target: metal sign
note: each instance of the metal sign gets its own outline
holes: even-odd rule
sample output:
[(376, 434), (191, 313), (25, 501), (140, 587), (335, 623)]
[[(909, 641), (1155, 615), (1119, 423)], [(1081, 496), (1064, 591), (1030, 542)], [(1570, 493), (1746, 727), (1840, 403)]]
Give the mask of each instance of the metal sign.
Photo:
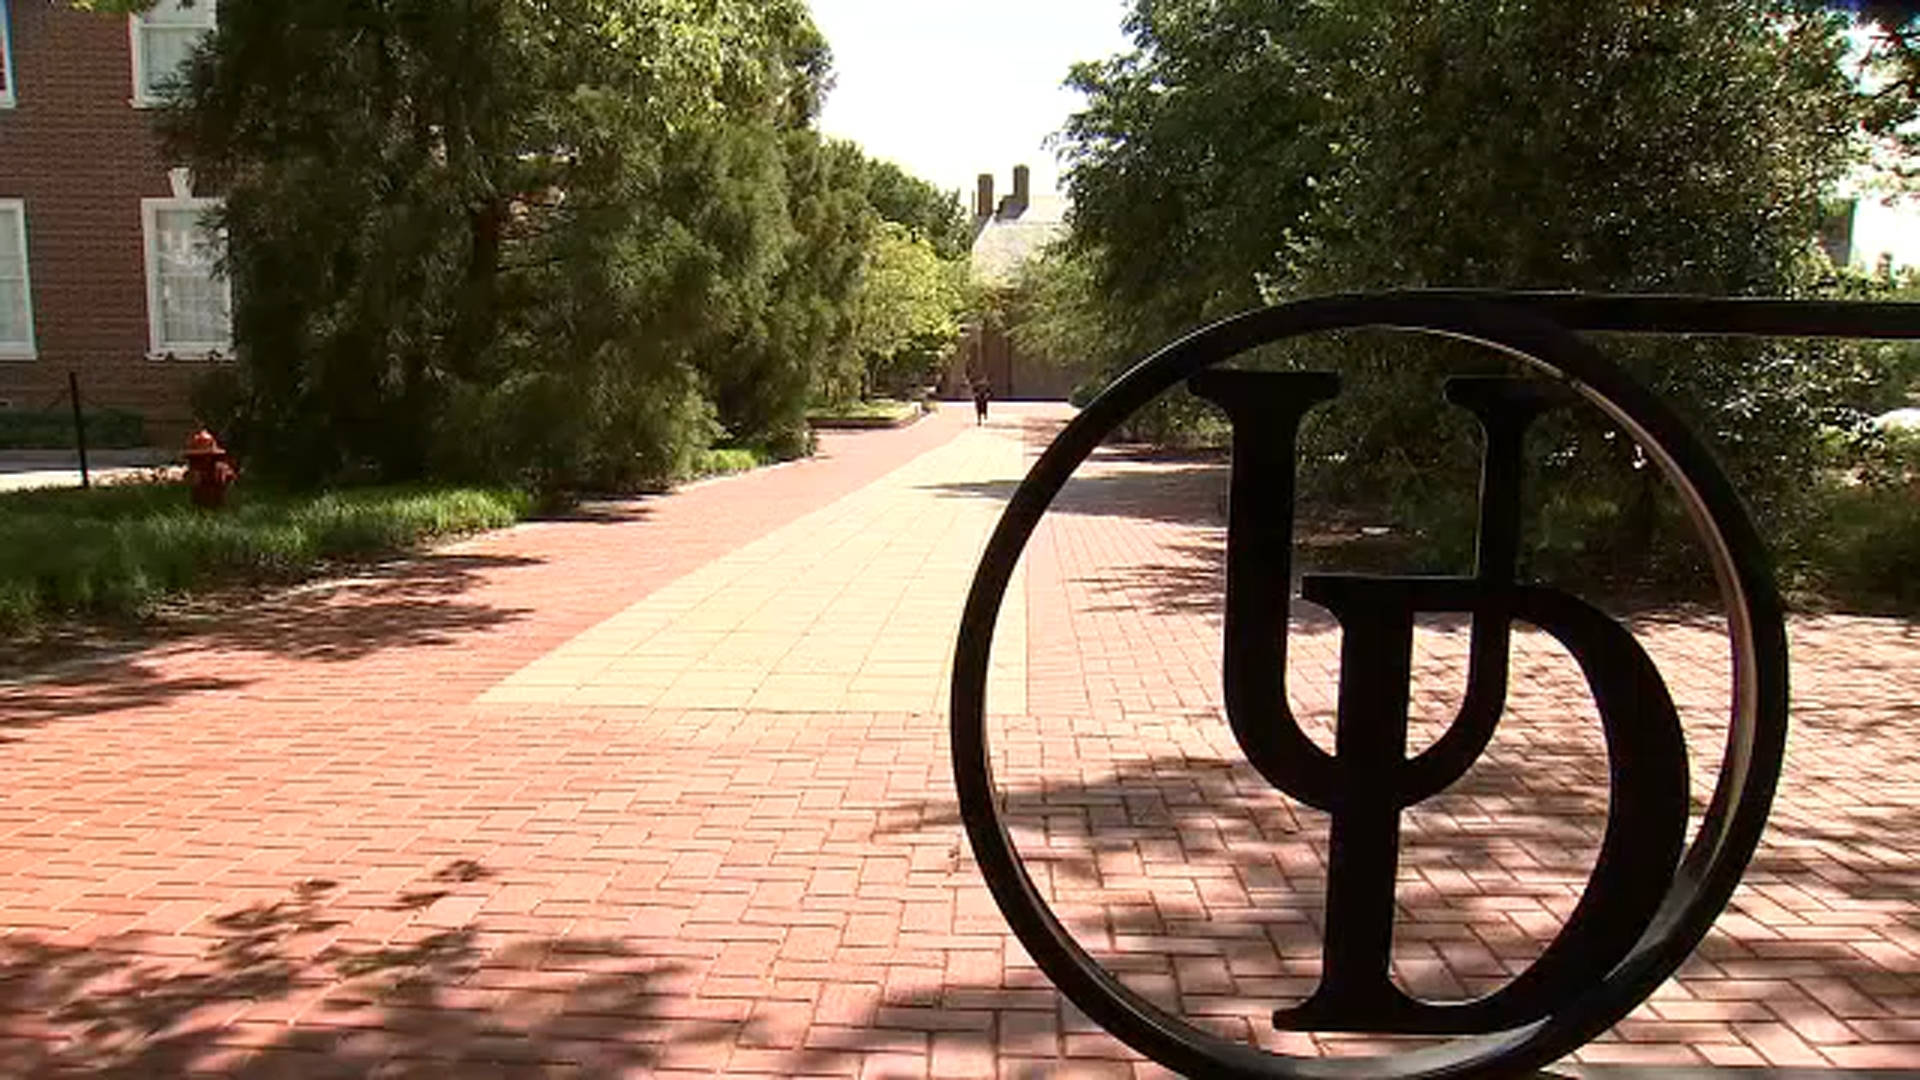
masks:
[[(1760, 838), (1780, 770), (1787, 725), (1787, 651), (1780, 604), (1760, 537), (1723, 471), (1678, 416), (1573, 331), (1869, 337), (1920, 337), (1916, 308), (1907, 305), (1463, 292), (1405, 292), (1315, 299), (1252, 313), (1203, 330), (1142, 362), (1079, 415), (1042, 456), (1011, 500), (980, 564), (961, 626), (952, 693), (952, 749), (961, 811), (980, 869), (1013, 930), (1047, 975), (1081, 1010), (1135, 1049), (1175, 1071), (1202, 1077), (1466, 1077), (1523, 1075), (1568, 1054), (1626, 1016), (1682, 964), (1724, 908)], [(1392, 1057), (1312, 1060), (1276, 1055), (1202, 1031), (1130, 990), (1073, 941), (1028, 876), (1002, 820), (986, 742), (985, 689), (993, 626), (1011, 573), (1040, 518), (1079, 465), (1123, 420), (1181, 381), (1222, 408), (1233, 424), (1223, 681), (1228, 722), (1252, 766), (1279, 791), (1331, 815), (1321, 984), (1306, 1001), (1274, 1013), (1279, 1029), (1451, 1036), (1446, 1041)], [(1307, 575), (1301, 595), (1329, 610), (1341, 626), (1342, 652), (1334, 751), (1320, 749), (1289, 715), (1284, 681), (1297, 427), (1309, 411), (1338, 396), (1332, 375), (1217, 369), (1246, 350), (1297, 336), (1369, 326), (1473, 341), (1527, 361), (1539, 379), (1454, 379), (1446, 396), (1475, 415), (1485, 437), (1476, 565), (1470, 577)], [(1454, 785), (1488, 747), (1505, 705), (1510, 630), (1520, 620), (1553, 636), (1577, 659), (1602, 719), (1611, 774), (1608, 825), (1585, 894), (1537, 962), (1497, 992), (1471, 1002), (1439, 1004), (1412, 998), (1389, 979), (1401, 813)], [(1714, 565), (1728, 616), (1734, 675), (1726, 749), (1704, 821), (1688, 844), (1688, 771), (1681, 723), (1657, 668), (1627, 629), (1575, 594), (1517, 580), (1522, 436), (1542, 411), (1575, 398), (1599, 408), (1633, 438), (1679, 494)], [(1425, 613), (1463, 613), (1471, 619), (1469, 684), (1455, 723), (1424, 753), (1406, 753), (1414, 618)]]
[[(1623, 960), (1652, 920), (1673, 878), (1689, 821), (1686, 746), (1676, 710), (1653, 662), (1624, 627), (1570, 593), (1515, 583), (1523, 433), (1548, 397), (1540, 383), (1502, 379), (1453, 380), (1447, 396), (1476, 413), (1485, 437), (1477, 573), (1469, 578), (1308, 575), (1301, 595), (1331, 612), (1343, 633), (1335, 753), (1330, 756), (1301, 731), (1288, 708), (1284, 685), (1295, 432), (1306, 411), (1335, 391), (1330, 375), (1215, 370), (1190, 377), (1189, 387), (1226, 410), (1235, 432), (1228, 549), (1224, 681), (1228, 718), (1249, 761), (1277, 789), (1331, 816), (1322, 983), (1311, 999), (1274, 1017), (1284, 1029), (1437, 1034), (1483, 1034), (1540, 1020), (1579, 996), (1586, 980)], [(1469, 1004), (1437, 1005), (1414, 1000), (1393, 985), (1390, 976), (1400, 812), (1440, 793), (1465, 776), (1493, 738), (1504, 706), (1510, 626), (1521, 619), (1553, 635), (1575, 657), (1589, 681), (1604, 727), (1614, 786), (1607, 829), (1588, 888), (1557, 939), (1526, 972), (1498, 992)], [(1415, 617), (1424, 613), (1466, 613), (1472, 618), (1468, 683), (1458, 718), (1433, 746), (1410, 760), (1405, 754)]]

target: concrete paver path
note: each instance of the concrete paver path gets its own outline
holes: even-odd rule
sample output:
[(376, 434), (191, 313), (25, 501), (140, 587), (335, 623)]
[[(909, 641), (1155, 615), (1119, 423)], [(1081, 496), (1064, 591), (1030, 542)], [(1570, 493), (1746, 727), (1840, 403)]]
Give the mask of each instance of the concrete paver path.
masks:
[[(236, 612), (222, 629), (0, 686), (0, 1075), (538, 1075), (1159, 1076), (1065, 1004), (1010, 937), (968, 858), (953, 804), (941, 703), (955, 620), (978, 550), (1022, 468), (1064, 412), (999, 405), (985, 430), (956, 408), (903, 431), (827, 435), (821, 458), (491, 535)], [(1093, 953), (1142, 993), (1223, 1034), (1295, 1053), (1364, 1054), (1367, 1039), (1275, 1035), (1265, 1016), (1315, 983), (1326, 820), (1270, 790), (1244, 763), (1219, 717), (1219, 465), (1100, 454), (1070, 486), (1032, 543), (1001, 624), (989, 697), (1014, 833), (1055, 909)], [(1828, 617), (1794, 623), (1796, 732), (1774, 824), (1746, 886), (1697, 957), (1646, 1006), (1579, 1055), (1582, 1063), (1872, 1068), (1920, 1065), (1920, 766), (1911, 678), (1920, 643), (1902, 622)], [(1454, 998), (1499, 985), (1544, 948), (1579, 893), (1606, 817), (1604, 746), (1573, 662), (1548, 639), (1518, 633), (1509, 713), (1491, 750), (1460, 787), (1408, 813), (1394, 972), (1416, 993)], [(1692, 735), (1697, 814), (1711, 783), (1728, 667), (1715, 619), (1696, 614), (1639, 619), (1634, 630), (1667, 672)], [(1325, 737), (1340, 642), (1326, 618), (1301, 609), (1289, 660), (1295, 709)], [(1431, 736), (1458, 702), (1466, 634), (1443, 620), (1421, 628), (1415, 742)]]
[[(794, 712), (884, 711), (939, 712), (949, 677), (955, 619), (987, 536), (998, 518), (999, 500), (965, 495), (967, 487), (1010, 492), (1025, 470), (1021, 442), (1001, 431), (971, 430), (856, 492), (710, 562), (553, 650), (483, 695), (482, 703), (617, 705)], [(997, 709), (1026, 712), (1024, 585), (1016, 587), (999, 623), (999, 663), (990, 689)]]

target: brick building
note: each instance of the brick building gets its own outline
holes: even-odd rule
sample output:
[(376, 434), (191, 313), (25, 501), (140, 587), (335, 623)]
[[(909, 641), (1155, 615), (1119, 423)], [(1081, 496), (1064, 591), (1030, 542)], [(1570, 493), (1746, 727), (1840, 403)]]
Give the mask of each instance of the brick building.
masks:
[(230, 293), (215, 273), (219, 240), (202, 223), (212, 200), (195, 197), (190, 175), (164, 161), (150, 122), (159, 91), (213, 23), (215, 0), (163, 0), (148, 14), (130, 17), (76, 12), (66, 0), (0, 0), (0, 408), (36, 411), (61, 402), (69, 370), (78, 375), (87, 406), (125, 409), (144, 415), (151, 439), (169, 444), (191, 420), (187, 395), (193, 378), (230, 354)]
[[(1065, 234), (1067, 201), (1060, 195), (1033, 195), (1030, 186), (1030, 170), (1024, 164), (1013, 169), (1013, 192), (995, 201), (993, 174), (979, 175), (974, 211), (974, 238), (970, 255), (970, 272), (976, 285), (988, 289), (1010, 288), (1017, 281), (1022, 265)], [(968, 326), (948, 366), (941, 388), (944, 396), (964, 396), (971, 382), (985, 378), (997, 399), (1064, 400), (1074, 387), (1075, 373), (1024, 354), (1004, 331), (978, 323)]]

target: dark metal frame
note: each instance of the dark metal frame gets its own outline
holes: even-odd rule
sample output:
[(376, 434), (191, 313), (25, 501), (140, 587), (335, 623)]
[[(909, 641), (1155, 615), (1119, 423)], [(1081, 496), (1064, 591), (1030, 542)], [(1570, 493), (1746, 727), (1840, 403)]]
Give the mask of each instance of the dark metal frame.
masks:
[[(1186, 1075), (1261, 1078), (1431, 1078), (1523, 1075), (1576, 1049), (1628, 1014), (1683, 963), (1723, 910), (1761, 836), (1781, 765), (1787, 729), (1787, 650), (1781, 607), (1765, 548), (1739, 497), (1707, 448), (1674, 412), (1574, 332), (1920, 339), (1920, 306), (1902, 304), (1465, 291), (1406, 291), (1312, 299), (1241, 315), (1198, 332), (1153, 355), (1118, 380), (1066, 427), (1014, 494), (985, 551), (968, 599), (957, 646), (952, 693), (952, 753), (962, 816), (983, 875), (1016, 935), (1055, 984), (1090, 1017), (1144, 1055)], [(1075, 470), (1123, 421), (1172, 386), (1254, 348), (1301, 335), (1361, 328), (1398, 330), (1476, 342), (1523, 360), (1603, 411), (1631, 435), (1677, 490), (1709, 553), (1725, 601), (1734, 656), (1732, 715), (1720, 776), (1705, 818), (1642, 937), (1569, 1005), (1535, 1021), (1387, 1058), (1311, 1059), (1278, 1056), (1198, 1030), (1138, 995), (1097, 965), (1051, 913), (1027, 874), (1001, 818), (985, 729), (985, 690), (993, 627), (1011, 574), (1036, 525)]]

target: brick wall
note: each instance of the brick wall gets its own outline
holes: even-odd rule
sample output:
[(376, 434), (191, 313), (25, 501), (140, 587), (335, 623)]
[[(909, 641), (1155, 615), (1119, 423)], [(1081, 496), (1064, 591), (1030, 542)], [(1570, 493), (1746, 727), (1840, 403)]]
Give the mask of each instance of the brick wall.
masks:
[(150, 361), (140, 199), (170, 195), (167, 171), (146, 113), (132, 107), (131, 48), (127, 18), (71, 11), (63, 0), (10, 0), (16, 106), (0, 109), (0, 198), (21, 198), (25, 203), (38, 358), (31, 361), (0, 360), (0, 398), (19, 408), (38, 408), (63, 393), (68, 370), (78, 373), (87, 405), (130, 409), (148, 416), (149, 435), (166, 446), (179, 437), (189, 421), (188, 386), (205, 361)]
[(958, 343), (943, 375), (937, 391), (946, 398), (969, 396), (972, 379), (984, 376), (988, 380), (994, 399), (1001, 400), (1050, 401), (1067, 399), (1080, 379), (1071, 371), (1046, 364), (1022, 352), (1003, 330), (973, 326)]

